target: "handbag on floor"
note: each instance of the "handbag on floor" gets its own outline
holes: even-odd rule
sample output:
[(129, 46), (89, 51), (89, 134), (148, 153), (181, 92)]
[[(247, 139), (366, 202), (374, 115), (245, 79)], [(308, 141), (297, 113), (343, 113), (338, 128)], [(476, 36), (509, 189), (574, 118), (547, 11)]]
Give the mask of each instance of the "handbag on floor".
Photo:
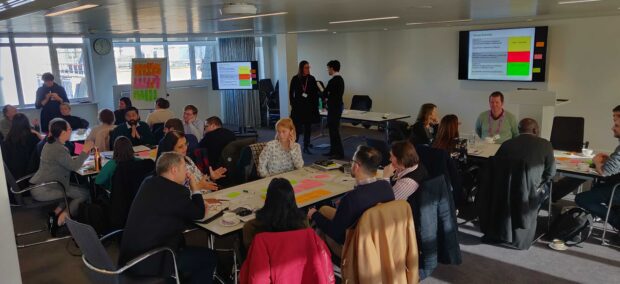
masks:
[(587, 240), (592, 232), (593, 216), (582, 208), (575, 207), (560, 215), (552, 222), (549, 232), (545, 235), (549, 240), (558, 239), (564, 241), (567, 246), (574, 246)]

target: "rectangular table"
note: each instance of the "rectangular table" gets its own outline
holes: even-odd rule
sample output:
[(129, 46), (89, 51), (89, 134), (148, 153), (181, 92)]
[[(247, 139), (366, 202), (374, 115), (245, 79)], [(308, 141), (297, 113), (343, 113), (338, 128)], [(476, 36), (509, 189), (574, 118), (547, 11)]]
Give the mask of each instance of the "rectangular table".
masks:
[[(94, 155), (91, 153), (80, 169), (77, 170), (76, 173), (81, 176), (93, 176), (98, 174), (99, 172), (94, 169)], [(137, 158), (140, 158), (144, 159), (148, 158), (154, 161), (156, 157), (157, 152), (157, 148), (151, 149), (144, 146), (134, 146), (133, 148)], [(112, 157), (113, 150), (108, 152), (101, 152), (101, 161), (102, 163), (101, 168), (110, 160), (106, 157)], [(145, 151), (146, 148), (149, 151)]]
[[(376, 124), (385, 124), (386, 141), (389, 140), (389, 125), (391, 121), (393, 121), (408, 118), (411, 116), (405, 114), (385, 113), (365, 111), (344, 109), (342, 115), (341, 119), (352, 120), (362, 122), (368, 122)], [(319, 136), (312, 138), (314, 139), (325, 136), (324, 131), (324, 120), (327, 116), (327, 110), (321, 110), (320, 114), (322, 118), (320, 127), (321, 131)]]
[[(346, 175), (339, 170), (323, 171), (310, 167), (305, 167), (300, 169), (251, 182), (203, 195), (204, 198), (224, 199), (230, 201), (224, 201), (220, 209), (213, 205), (208, 212), (207, 218), (213, 216), (227, 206), (229, 210), (239, 207), (250, 207), (254, 210), (262, 208), (266, 194), (268, 185), (273, 178), (279, 177), (288, 179), (293, 185), (298, 207), (304, 207), (341, 195), (353, 189), (355, 181), (350, 175)], [(220, 217), (206, 224), (198, 222), (195, 224), (219, 236), (225, 235), (231, 233), (241, 230), (244, 224), (243, 222), (233, 226), (224, 226), (220, 223), (221, 217)]]
[[(579, 169), (579, 163), (586, 163), (591, 164), (593, 156), (586, 157), (579, 153), (568, 152), (566, 151), (554, 150), (554, 155), (556, 164), (556, 168), (559, 173), (565, 175), (588, 180), (600, 178), (603, 177), (593, 169), (583, 170)], [(474, 146), (468, 146), (468, 156), (481, 159), (486, 159), (494, 155), (502, 144), (492, 144), (483, 142)]]

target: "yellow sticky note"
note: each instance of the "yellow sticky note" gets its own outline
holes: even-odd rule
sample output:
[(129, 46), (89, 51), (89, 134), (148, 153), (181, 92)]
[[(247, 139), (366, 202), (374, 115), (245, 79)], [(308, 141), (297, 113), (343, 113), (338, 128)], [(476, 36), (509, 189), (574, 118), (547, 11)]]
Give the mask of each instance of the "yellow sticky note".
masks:
[(534, 73), (541, 73), (541, 68), (533, 68), (532, 71)]

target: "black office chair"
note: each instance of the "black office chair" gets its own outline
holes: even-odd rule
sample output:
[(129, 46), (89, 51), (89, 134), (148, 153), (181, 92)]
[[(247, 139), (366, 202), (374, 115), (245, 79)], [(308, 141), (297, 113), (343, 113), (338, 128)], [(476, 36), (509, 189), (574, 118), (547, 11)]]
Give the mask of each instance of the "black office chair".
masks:
[[(353, 110), (366, 111), (370, 111), (372, 108), (372, 100), (369, 96), (365, 95), (354, 95), (352, 98), (350, 109)], [(372, 125), (368, 123), (362, 123), (363, 126), (367, 129), (369, 129)], [(360, 123), (354, 121), (350, 123), (355, 126), (359, 124)]]
[[(16, 180), (11, 173), (5, 163), (3, 163), (7, 185), (11, 194), (14, 195), (15, 199), (20, 201), (18, 205), (13, 204), (12, 207), (19, 207), (29, 209), (33, 209), (47, 207), (51, 206), (52, 204), (56, 204), (63, 199), (65, 203), (65, 208), (69, 208), (69, 205), (64, 186), (61, 182), (56, 181), (43, 183), (27, 187), (22, 189), (19, 185), (20, 183), (27, 182), (35, 173), (20, 178)], [(37, 188), (50, 186), (54, 184), (58, 185), (62, 188), (63, 194), (63, 198), (49, 201), (37, 201), (33, 198), (28, 198), (21, 196), (25, 193)], [(49, 238), (43, 241), (21, 244), (19, 243), (18, 238), (35, 234), (47, 232), (47, 228), (43, 228), (23, 233), (16, 233), (15, 236), (18, 249), (44, 244), (49, 243), (68, 238), (70, 236)]]
[(584, 142), (584, 127), (585, 121), (583, 117), (566, 117), (558, 116), (554, 117), (551, 134), (550, 141), (552, 144), (554, 149), (558, 150), (576, 152), (581, 152)]
[(151, 130), (156, 140), (154, 141), (159, 142), (164, 136), (164, 131), (163, 131), (165, 123), (156, 123), (151, 126)]
[[(117, 230), (101, 238), (98, 237), (94, 229), (89, 225), (78, 222), (68, 218), (66, 224), (72, 236), (82, 253), (82, 258), (83, 262), (88, 269), (90, 280), (94, 283), (164, 283), (171, 278), (178, 284), (180, 283), (176, 260), (176, 256), (173, 250), (167, 247), (154, 248), (134, 258), (122, 267), (118, 267), (105, 249), (102, 243), (111, 237), (122, 232), (124, 230)], [(127, 270), (143, 261), (160, 254), (171, 254), (172, 262), (174, 266), (173, 271), (175, 273), (168, 278), (154, 277), (133, 277), (126, 274)]]
[(242, 149), (252, 144), (256, 143), (256, 138), (251, 137), (249, 138), (239, 139), (232, 142), (225, 146), (222, 151), (219, 162), (220, 166), (224, 167), (228, 170), (225, 178), (218, 180), (218, 184), (221, 184), (225, 186), (230, 186), (235, 185), (240, 183), (241, 172), (240, 172), (238, 163), (240, 159)]

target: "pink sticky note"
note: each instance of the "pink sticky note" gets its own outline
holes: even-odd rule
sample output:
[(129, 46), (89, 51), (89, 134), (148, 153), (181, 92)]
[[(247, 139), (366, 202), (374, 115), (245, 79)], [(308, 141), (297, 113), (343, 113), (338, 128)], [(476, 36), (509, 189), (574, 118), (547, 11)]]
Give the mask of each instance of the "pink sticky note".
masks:
[(541, 54), (535, 54), (534, 57), (535, 60), (539, 60), (543, 59), (543, 55)]
[(77, 156), (78, 155), (82, 152), (83, 148), (83, 144), (79, 143), (74, 143), (74, 152)]
[(141, 158), (149, 158), (150, 156), (150, 151), (143, 151), (141, 152), (137, 152), (136, 155)]

